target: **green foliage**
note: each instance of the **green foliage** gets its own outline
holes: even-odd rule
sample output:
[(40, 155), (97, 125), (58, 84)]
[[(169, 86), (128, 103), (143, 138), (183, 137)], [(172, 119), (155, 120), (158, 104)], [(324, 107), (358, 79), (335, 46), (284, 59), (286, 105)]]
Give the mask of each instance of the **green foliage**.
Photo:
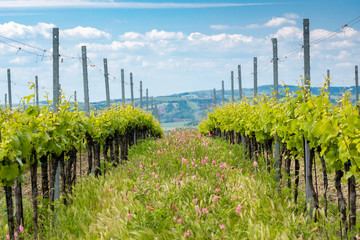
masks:
[(284, 143), (294, 156), (302, 155), (303, 151), (303, 138), (308, 139), (310, 148), (320, 149), (322, 154), (325, 158), (330, 169), (343, 169), (343, 163), (350, 162), (354, 165), (347, 177), (349, 177), (359, 171), (360, 161), (360, 118), (358, 108), (349, 101), (349, 95), (347, 92), (337, 105), (333, 105), (329, 100), (328, 95), (324, 87), (318, 96), (313, 96), (304, 89), (300, 88), (295, 94), (291, 94), (286, 90), (283, 95), (286, 96), (280, 100), (264, 95), (255, 100), (253, 104), (247, 99), (237, 103), (229, 103), (224, 105), (208, 115), (208, 118), (200, 123), (199, 127), (201, 134), (207, 134), (212, 132), (216, 129), (227, 131), (233, 130), (246, 136), (255, 137), (258, 142), (262, 143), (264, 140), (274, 138), (275, 135), (279, 136), (280, 140)]
[(70, 103), (66, 101), (62, 98), (56, 114), (48, 107), (41, 107), (25, 104), (30, 102), (34, 94), (24, 98), (27, 102), (12, 111), (5, 109), (0, 110), (1, 135), (0, 150), (0, 184), (11, 186), (16, 178), (22, 175), (25, 170), (30, 166), (30, 159), (32, 154), (36, 152), (38, 157), (48, 153), (58, 155), (73, 148), (78, 149), (85, 139), (86, 134), (90, 136), (101, 144), (109, 137), (113, 137), (115, 133), (121, 134), (136, 129), (143, 130), (147, 130), (154, 136), (159, 136), (163, 134), (160, 124), (150, 115), (139, 109), (134, 109), (130, 106), (123, 107), (115, 106), (109, 109), (102, 111), (96, 115), (93, 111), (90, 118), (84, 112), (79, 111), (77, 107), (72, 108)]

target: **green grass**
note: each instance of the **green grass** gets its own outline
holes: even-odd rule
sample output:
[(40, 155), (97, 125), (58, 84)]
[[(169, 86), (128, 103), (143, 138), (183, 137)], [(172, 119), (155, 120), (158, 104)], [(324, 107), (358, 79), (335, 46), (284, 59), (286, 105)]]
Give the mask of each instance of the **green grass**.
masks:
[[(337, 209), (331, 204), (328, 219), (325, 224), (322, 216), (316, 224), (303, 213), (304, 199), (300, 198), (298, 205), (293, 204), (291, 190), (287, 188), (279, 188), (274, 173), (268, 174), (262, 160), (259, 164), (256, 168), (251, 161), (244, 159), (241, 145), (230, 145), (224, 141), (198, 136), (193, 130), (172, 132), (163, 139), (146, 141), (130, 150), (128, 162), (99, 178), (91, 176), (83, 179), (76, 185), (70, 206), (59, 206), (55, 212), (57, 216), (54, 227), (44, 227), (42, 235), (43, 239), (215, 239), (322, 239), (326, 238), (337, 239), (339, 230), (337, 214)], [(196, 211), (197, 205), (200, 211)]]

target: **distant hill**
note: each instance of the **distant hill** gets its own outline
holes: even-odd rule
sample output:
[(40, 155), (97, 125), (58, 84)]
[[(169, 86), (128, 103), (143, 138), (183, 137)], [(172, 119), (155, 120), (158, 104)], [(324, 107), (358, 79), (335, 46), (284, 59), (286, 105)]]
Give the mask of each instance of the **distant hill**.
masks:
[[(212, 108), (213, 104), (213, 90), (203, 90), (199, 91), (195, 91), (163, 96), (154, 97), (153, 105), (157, 104), (158, 106), (160, 117), (160, 122), (165, 129), (170, 129), (178, 127), (191, 126), (197, 126), (202, 119), (206, 116), (208, 110)], [(346, 91), (350, 91), (353, 97), (355, 94), (355, 87), (331, 87), (331, 100), (335, 103)], [(272, 94), (273, 85), (258, 86), (258, 95), (264, 94), (268, 95)], [(106, 107), (106, 101), (102, 101), (100, 102), (94, 102), (90, 103), (92, 108), (101, 109)], [(243, 89), (243, 95), (246, 97), (251, 99), (253, 95), (253, 89), (246, 88), (248, 89)], [(221, 90), (216, 90), (216, 96), (217, 104), (221, 103), (222, 99), (222, 95)], [(224, 101), (227, 102), (231, 100), (231, 91), (227, 89), (224, 93), (225, 97)], [(312, 87), (311, 92), (316, 95), (320, 94), (321, 88), (317, 87)], [(298, 90), (298, 86), (288, 85), (290, 92), (295, 92)], [(234, 92), (235, 101), (239, 99), (239, 93), (237, 88)], [(140, 98), (134, 99), (137, 108), (140, 104)], [(111, 101), (114, 103), (121, 104), (121, 99), (116, 99)], [(146, 110), (146, 100), (143, 96), (143, 109)], [(148, 108), (151, 112), (151, 103), (149, 98)], [(283, 86), (279, 86), (279, 90), (281, 93), (284, 89)], [(126, 99), (126, 103), (130, 103), (130, 99)], [(79, 103), (80, 107), (83, 106), (83, 103)], [(47, 104), (46, 102), (42, 102), (43, 105)]]

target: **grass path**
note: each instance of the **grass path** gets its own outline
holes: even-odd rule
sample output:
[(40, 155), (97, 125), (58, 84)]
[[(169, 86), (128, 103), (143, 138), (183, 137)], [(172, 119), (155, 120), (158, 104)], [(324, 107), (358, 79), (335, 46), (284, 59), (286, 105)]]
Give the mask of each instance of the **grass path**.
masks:
[(172, 132), (163, 139), (145, 142), (131, 149), (128, 162), (102, 177), (98, 179), (92, 177), (85, 179), (76, 186), (71, 206), (57, 209), (58, 219), (55, 228), (45, 229), (44, 239), (238, 239), (314, 239), (325, 238), (324, 232), (333, 233), (320, 229), (323, 224), (309, 223), (302, 213), (296, 213), (296, 206), (292, 203), (289, 189), (278, 189), (273, 175), (259, 171), (266, 168), (261, 162), (257, 165), (243, 159), (242, 148), (238, 145), (230, 145), (224, 141), (201, 136), (189, 130)]

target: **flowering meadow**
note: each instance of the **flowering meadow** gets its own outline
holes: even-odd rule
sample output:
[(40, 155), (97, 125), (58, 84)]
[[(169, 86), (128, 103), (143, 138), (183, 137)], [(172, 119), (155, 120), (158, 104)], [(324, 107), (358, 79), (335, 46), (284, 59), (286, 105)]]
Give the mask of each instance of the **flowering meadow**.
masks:
[(44, 229), (44, 239), (315, 239), (324, 238), (335, 233), (325, 223), (313, 223), (296, 207), (301, 205), (295, 205), (290, 199), (290, 190), (286, 188), (279, 188), (275, 180), (275, 174), (266, 174), (266, 164), (262, 162), (253, 162), (246, 160), (239, 144), (231, 145), (227, 142), (198, 134), (195, 130), (176, 130), (160, 139), (145, 141), (129, 150), (129, 159), (126, 163), (98, 178), (91, 177), (84, 179), (75, 188), (70, 205), (57, 208), (56, 212), (58, 216), (53, 228)]

